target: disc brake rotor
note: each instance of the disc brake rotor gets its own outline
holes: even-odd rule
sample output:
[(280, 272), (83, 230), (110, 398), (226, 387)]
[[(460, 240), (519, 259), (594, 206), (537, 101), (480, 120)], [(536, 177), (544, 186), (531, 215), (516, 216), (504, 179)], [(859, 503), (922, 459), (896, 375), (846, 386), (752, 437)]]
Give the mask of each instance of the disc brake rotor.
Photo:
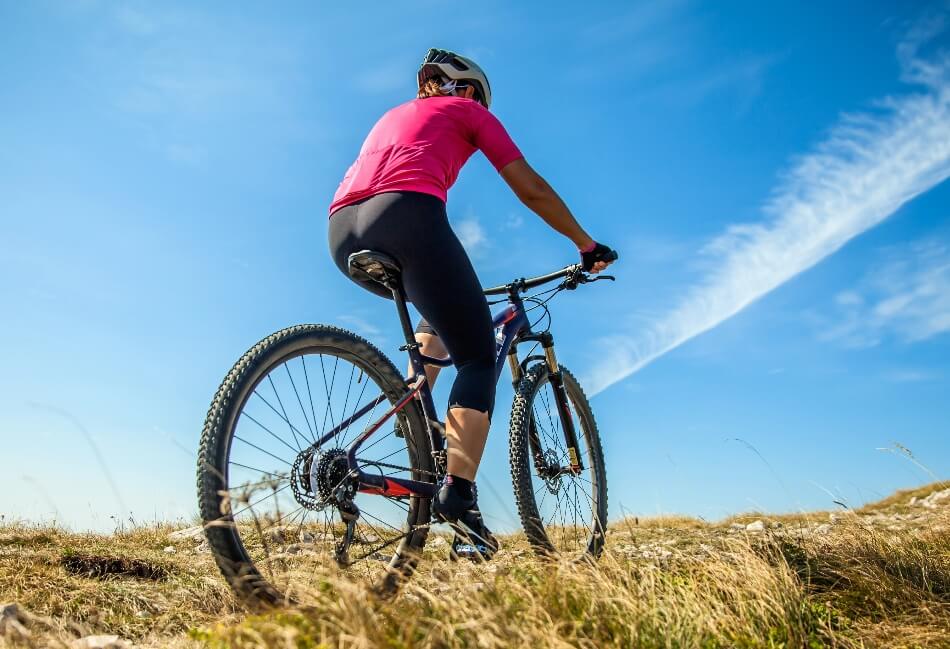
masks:
[(544, 464), (539, 474), (545, 482), (546, 487), (550, 493), (556, 495), (560, 487), (562, 475), (560, 469), (560, 465), (558, 453), (555, 449), (547, 449), (543, 454), (543, 458)]

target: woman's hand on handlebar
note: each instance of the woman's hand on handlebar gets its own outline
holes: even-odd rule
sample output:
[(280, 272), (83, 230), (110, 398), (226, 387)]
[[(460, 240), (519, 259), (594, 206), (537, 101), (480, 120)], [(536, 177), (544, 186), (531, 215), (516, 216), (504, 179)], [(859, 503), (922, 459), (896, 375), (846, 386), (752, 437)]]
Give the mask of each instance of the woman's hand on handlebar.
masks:
[(618, 259), (618, 253), (607, 246), (597, 242), (594, 242), (585, 249), (580, 250), (582, 266), (583, 270), (587, 272), (598, 273), (602, 271), (612, 263)]

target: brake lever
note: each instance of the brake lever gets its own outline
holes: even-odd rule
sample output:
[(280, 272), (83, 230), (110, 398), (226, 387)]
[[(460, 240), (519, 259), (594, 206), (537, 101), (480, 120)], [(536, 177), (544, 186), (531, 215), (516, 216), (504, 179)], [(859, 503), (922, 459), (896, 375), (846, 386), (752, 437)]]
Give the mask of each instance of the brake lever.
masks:
[(607, 280), (616, 281), (616, 277), (611, 275), (592, 275), (585, 271), (578, 269), (578, 271), (570, 276), (561, 283), (561, 287), (567, 290), (572, 290), (576, 289), (578, 285), (582, 284), (591, 283), (602, 279)]

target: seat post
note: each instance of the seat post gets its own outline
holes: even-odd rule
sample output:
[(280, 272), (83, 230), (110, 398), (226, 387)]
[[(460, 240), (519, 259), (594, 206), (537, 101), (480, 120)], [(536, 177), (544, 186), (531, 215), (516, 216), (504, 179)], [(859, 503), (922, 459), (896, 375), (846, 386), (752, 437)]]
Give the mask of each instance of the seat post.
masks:
[(408, 310), (406, 297), (401, 282), (392, 282), (387, 287), (392, 291), (404, 336), (406, 341), (406, 346), (399, 348), (408, 351), (411, 364), (416, 375), (424, 374), (424, 365), (422, 361), (420, 352), (418, 351), (419, 345), (416, 341), (414, 329), (411, 322)]

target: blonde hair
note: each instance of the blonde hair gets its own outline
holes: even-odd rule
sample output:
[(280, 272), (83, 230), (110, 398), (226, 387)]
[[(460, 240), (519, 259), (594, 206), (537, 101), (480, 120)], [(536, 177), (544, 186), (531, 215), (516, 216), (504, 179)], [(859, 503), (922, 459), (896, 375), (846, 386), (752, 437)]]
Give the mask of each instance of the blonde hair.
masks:
[(447, 96), (450, 94), (440, 88), (443, 83), (437, 76), (426, 80), (419, 89), (417, 93), (417, 99), (426, 98), (436, 96)]

